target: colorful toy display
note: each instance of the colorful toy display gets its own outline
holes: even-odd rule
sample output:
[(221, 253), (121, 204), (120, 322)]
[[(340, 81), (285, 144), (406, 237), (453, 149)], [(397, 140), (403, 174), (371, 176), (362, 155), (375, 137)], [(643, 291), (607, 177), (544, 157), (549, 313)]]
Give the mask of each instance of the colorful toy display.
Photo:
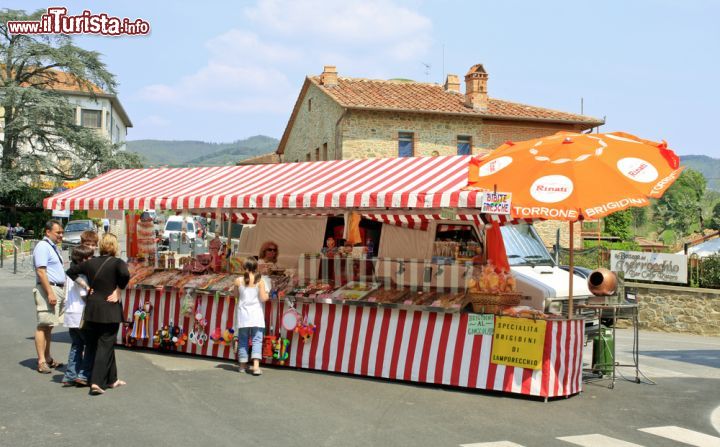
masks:
[(307, 322), (306, 318), (296, 326), (295, 330), (299, 335), (303, 341), (307, 343), (311, 340), (313, 335), (316, 331), (316, 325)]
[(274, 343), (274, 349), (272, 358), (277, 361), (279, 365), (284, 365), (289, 357), (289, 346), (290, 342), (288, 338), (279, 337)]
[(169, 325), (164, 326), (156, 331), (153, 337), (153, 347), (160, 350), (164, 350), (176, 348), (183, 346), (189, 338), (184, 332), (182, 327), (176, 325), (172, 325), (172, 320)]

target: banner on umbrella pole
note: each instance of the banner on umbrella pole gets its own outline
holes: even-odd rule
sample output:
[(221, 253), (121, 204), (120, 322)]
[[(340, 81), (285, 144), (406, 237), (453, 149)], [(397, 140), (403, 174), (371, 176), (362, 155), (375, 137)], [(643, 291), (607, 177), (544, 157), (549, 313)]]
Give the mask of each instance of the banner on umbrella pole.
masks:
[(481, 212), (488, 214), (510, 214), (512, 198), (512, 193), (508, 192), (484, 192), (482, 198), (482, 203)]

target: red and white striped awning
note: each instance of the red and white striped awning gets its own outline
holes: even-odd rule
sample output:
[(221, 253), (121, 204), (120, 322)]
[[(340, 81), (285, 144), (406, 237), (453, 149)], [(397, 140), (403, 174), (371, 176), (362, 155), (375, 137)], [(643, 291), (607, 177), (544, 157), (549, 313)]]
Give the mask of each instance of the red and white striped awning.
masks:
[(92, 209), (113, 210), (159, 209), (198, 210), (228, 209), (237, 212), (255, 212), (260, 209), (358, 209), (377, 210), (400, 209), (480, 208), (481, 192), (461, 190), (467, 185), (470, 156), (440, 156), (433, 157), (384, 158), (216, 167), (140, 169), (114, 170), (104, 174), (79, 187), (45, 199), (44, 207), (48, 209), (88, 210)]

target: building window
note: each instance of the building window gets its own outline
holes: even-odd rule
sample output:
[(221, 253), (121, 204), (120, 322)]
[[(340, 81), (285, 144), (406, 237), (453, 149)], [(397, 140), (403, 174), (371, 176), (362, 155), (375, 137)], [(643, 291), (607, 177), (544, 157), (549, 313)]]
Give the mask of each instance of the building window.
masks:
[(308, 111), (311, 112), (312, 110), (312, 99), (308, 99)]
[(398, 132), (398, 157), (412, 157), (414, 154), (414, 133), (410, 132)]
[(457, 135), (457, 155), (471, 155), (472, 151), (472, 136), (467, 136)]
[(318, 146), (315, 150), (315, 160), (320, 160), (320, 149)]
[(81, 109), (81, 126), (91, 128), (101, 128), (101, 123), (102, 111), (97, 110)]
[(307, 153), (306, 154), (306, 161), (311, 161), (311, 153), (309, 152)]
[(323, 143), (322, 154), (323, 160), (328, 160), (328, 147), (327, 143)]

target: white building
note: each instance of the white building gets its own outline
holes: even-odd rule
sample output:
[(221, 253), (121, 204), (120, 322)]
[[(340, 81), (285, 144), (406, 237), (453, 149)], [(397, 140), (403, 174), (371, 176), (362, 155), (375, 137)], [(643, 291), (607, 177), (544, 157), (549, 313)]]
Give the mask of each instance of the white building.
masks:
[[(56, 71), (56, 80), (50, 88), (64, 95), (70, 104), (75, 106), (75, 123), (84, 127), (96, 129), (99, 134), (107, 138), (110, 143), (117, 145), (117, 150), (126, 150), (125, 142), (128, 128), (132, 127), (132, 123), (117, 96), (105, 92), (94, 84), (90, 84), (81, 87), (73, 77), (63, 72)], [(0, 139), (4, 139), (4, 111), (0, 106)], [(43, 181), (43, 189), (52, 189), (46, 185)], [(74, 185), (64, 185), (69, 188)], [(64, 182), (71, 184), (75, 182)]]

